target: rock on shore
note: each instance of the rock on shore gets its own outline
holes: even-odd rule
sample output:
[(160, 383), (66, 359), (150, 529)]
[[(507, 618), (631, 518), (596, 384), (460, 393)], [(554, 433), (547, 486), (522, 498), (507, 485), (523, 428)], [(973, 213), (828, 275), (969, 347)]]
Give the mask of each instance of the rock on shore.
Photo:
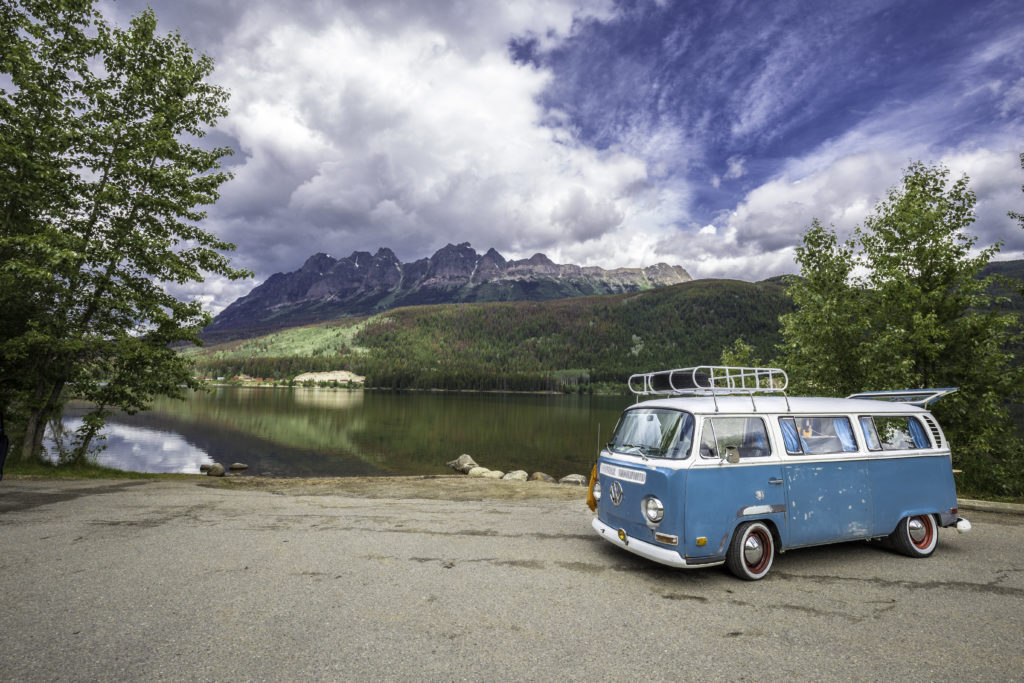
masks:
[(450, 468), (467, 475), (473, 468), (480, 467), (471, 456), (467, 454), (464, 454), (455, 460), (448, 462), (446, 465)]
[(523, 470), (516, 470), (506, 473), (498, 470), (494, 470), (481, 466), (468, 454), (463, 454), (458, 458), (445, 464), (450, 468), (471, 477), (478, 478), (496, 479), (508, 481), (538, 481), (571, 485), (584, 486), (588, 485), (590, 479), (580, 474), (571, 474), (558, 479), (544, 472), (536, 472), (529, 474)]

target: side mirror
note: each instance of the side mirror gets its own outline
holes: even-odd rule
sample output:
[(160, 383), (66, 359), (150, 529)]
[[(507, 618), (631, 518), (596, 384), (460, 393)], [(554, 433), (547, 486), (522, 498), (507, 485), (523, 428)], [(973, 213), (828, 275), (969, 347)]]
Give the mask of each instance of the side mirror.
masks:
[(725, 447), (725, 454), (723, 458), (725, 460), (732, 464), (739, 463), (740, 459), (739, 451), (737, 446), (730, 445)]

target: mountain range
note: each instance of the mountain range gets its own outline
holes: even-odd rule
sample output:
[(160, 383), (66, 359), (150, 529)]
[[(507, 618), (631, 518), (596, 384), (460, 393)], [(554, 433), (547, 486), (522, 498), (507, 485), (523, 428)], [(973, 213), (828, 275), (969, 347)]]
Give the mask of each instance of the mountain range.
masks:
[(541, 252), (522, 260), (507, 260), (493, 248), (481, 256), (467, 243), (445, 246), (430, 257), (403, 264), (389, 248), (379, 248), (375, 254), (357, 251), (340, 260), (323, 253), (314, 254), (296, 272), (275, 274), (223, 310), (203, 332), (204, 339), (215, 342), (263, 334), (284, 328), (350, 316), (367, 315), (402, 306), (447, 303), (505, 301), (539, 301), (591, 295), (627, 293), (682, 283), (693, 280), (684, 268), (660, 263), (644, 268), (606, 269), (554, 263)]

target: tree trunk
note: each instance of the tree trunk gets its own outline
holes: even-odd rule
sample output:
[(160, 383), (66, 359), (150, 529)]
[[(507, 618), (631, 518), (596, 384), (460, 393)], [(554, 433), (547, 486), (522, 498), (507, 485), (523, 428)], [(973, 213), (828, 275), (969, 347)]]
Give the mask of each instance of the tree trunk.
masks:
[[(55, 383), (45, 403), (32, 409), (27, 418), (20, 457), (20, 461), (24, 463), (36, 458), (41, 453), (47, 418), (52, 414), (59, 405), (59, 400), (65, 382), (61, 380)], [(41, 397), (45, 392), (45, 385), (41, 380), (36, 389), (36, 396)]]
[[(86, 429), (80, 442), (76, 447), (71, 459), (71, 463), (77, 465), (85, 462), (89, 452), (89, 448), (93, 439), (105, 423), (105, 405), (100, 405), (85, 419)], [(99, 416), (99, 421), (93, 421), (88, 418), (94, 415)]]
[(23, 440), (20, 458), (21, 463), (26, 463), (36, 459), (41, 450), (43, 438), (45, 432), (46, 420), (41, 409), (31, 411), (27, 420)]
[(88, 449), (91, 442), (97, 431), (95, 427), (90, 427), (85, 434), (81, 442), (76, 448), (71, 459), (71, 464), (78, 465), (84, 463), (88, 453)]

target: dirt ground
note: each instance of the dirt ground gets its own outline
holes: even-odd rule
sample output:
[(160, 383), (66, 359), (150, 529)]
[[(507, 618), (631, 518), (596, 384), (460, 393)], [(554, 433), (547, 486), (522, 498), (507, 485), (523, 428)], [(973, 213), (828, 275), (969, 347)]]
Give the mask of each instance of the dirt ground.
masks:
[(207, 477), (201, 483), (205, 486), (238, 490), (252, 490), (288, 495), (350, 495), (362, 498), (389, 499), (419, 499), (461, 501), (492, 500), (548, 500), (565, 501), (586, 499), (587, 491), (583, 486), (537, 482), (502, 481), (457, 475), (427, 475), (402, 477), (338, 477), (316, 478), (281, 478), (238, 476), (221, 478)]

